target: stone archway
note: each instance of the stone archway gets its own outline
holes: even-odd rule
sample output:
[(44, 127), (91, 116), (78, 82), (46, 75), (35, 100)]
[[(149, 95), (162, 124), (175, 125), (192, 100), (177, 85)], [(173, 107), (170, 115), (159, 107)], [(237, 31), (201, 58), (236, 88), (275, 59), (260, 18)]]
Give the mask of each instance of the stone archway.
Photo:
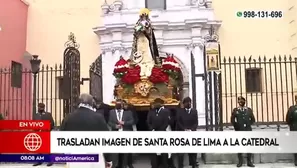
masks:
[[(181, 84), (182, 94), (180, 98), (183, 99), (181, 98), (188, 97), (189, 95), (189, 71), (186, 66), (178, 57), (174, 56), (174, 58), (178, 63), (180, 66), (180, 67), (182, 74), (182, 79)], [(160, 56), (161, 58), (165, 58), (167, 57), (165, 53), (170, 54), (176, 55), (173, 53), (164, 52), (160, 51)]]

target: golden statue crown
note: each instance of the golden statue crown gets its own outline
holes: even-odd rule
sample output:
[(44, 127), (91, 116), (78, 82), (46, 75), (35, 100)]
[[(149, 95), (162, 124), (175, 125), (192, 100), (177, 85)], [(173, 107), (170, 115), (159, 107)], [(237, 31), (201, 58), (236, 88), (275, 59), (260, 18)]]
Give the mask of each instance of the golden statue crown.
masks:
[(145, 15), (149, 16), (150, 10), (148, 8), (144, 8), (140, 10), (139, 15), (142, 16), (140, 15)]

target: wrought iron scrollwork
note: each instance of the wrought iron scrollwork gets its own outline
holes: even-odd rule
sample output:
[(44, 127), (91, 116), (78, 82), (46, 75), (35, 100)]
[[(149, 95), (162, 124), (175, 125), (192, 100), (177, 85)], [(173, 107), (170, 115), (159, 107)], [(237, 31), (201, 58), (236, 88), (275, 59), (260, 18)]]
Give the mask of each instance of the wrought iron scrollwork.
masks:
[(76, 38), (74, 34), (74, 33), (71, 32), (69, 36), (68, 35), (68, 40), (64, 45), (66, 48), (71, 47), (76, 48), (74, 49), (79, 49), (80, 45), (76, 42)]
[(123, 4), (122, 0), (116, 0), (111, 4), (109, 5), (106, 0), (105, 1), (104, 3), (101, 7), (101, 8), (104, 14), (107, 14), (111, 12), (116, 12), (121, 11), (122, 7), (123, 9)]
[(90, 67), (90, 93), (97, 101), (102, 102), (103, 102), (103, 91), (102, 84), (103, 80), (102, 75), (102, 55), (100, 55), (92, 64)]
[(205, 6), (206, 8), (206, 0), (190, 0), (190, 5), (197, 6)]
[(77, 106), (80, 93), (80, 53), (78, 49), (80, 45), (76, 42), (75, 37), (73, 33), (70, 33), (68, 40), (65, 44), (66, 48), (64, 51), (63, 78), (63, 88), (64, 94), (63, 98), (64, 102), (64, 115), (66, 115), (74, 110)]
[(211, 25), (209, 31), (209, 32), (204, 38), (205, 41), (208, 42), (218, 42), (219, 41), (219, 37), (216, 33), (216, 31), (213, 25)]

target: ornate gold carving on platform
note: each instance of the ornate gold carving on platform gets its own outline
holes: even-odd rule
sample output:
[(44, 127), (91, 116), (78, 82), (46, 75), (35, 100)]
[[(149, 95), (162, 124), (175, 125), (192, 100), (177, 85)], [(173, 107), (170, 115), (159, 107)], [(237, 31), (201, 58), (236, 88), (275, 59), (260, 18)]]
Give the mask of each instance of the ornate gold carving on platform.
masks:
[[(142, 80), (134, 85), (134, 88), (131, 88), (131, 90), (127, 91), (120, 85), (119, 85), (115, 88), (116, 90), (117, 98), (126, 100), (128, 102), (134, 105), (135, 106), (149, 106), (156, 98), (160, 98), (168, 105), (176, 105), (180, 102), (179, 101), (173, 98), (172, 89), (173, 91), (173, 86), (169, 85), (166, 86), (168, 90), (168, 94), (162, 94), (150, 81), (146, 80)], [(114, 103), (116, 102), (111, 102)]]
[(142, 80), (135, 84), (134, 87), (135, 93), (137, 93), (144, 97), (148, 96), (149, 92), (150, 94), (150, 90), (153, 86), (153, 82), (152, 84), (148, 79), (142, 79)]

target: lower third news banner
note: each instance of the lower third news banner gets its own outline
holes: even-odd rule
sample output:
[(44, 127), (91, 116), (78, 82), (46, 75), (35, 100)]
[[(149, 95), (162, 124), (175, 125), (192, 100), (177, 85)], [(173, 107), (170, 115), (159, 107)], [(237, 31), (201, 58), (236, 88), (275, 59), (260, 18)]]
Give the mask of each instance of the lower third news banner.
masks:
[(283, 131), (231, 131), (153, 131), (149, 132), (145, 131), (121, 131), (99, 132), (66, 132), (51, 132), (50, 139), (50, 148), (51, 153), (100, 153), (194, 153), (198, 152), (205, 153), (297, 153), (297, 147), (296, 143), (297, 137), (297, 132)]
[(99, 155), (95, 154), (1, 154), (0, 157), (0, 162), (22, 162), (27, 163), (46, 162), (60, 163), (71, 162), (99, 162)]
[[(237, 131), (150, 131), (115, 131), (93, 132), (58, 131), (46, 132), (0, 132), (0, 154), (8, 153), (13, 154), (21, 153), (44, 154), (52, 153), (57, 154), (61, 153), (66, 154), (91, 154), (114, 153), (194, 153), (198, 152), (203, 153), (297, 153), (297, 147), (296, 143), (297, 135), (297, 131), (243, 131), (245, 132)], [(44, 155), (45, 160), (55, 158), (55, 155)], [(9, 157), (4, 155), (0, 155), (2, 157)], [(10, 157), (15, 158), (15, 156)]]

